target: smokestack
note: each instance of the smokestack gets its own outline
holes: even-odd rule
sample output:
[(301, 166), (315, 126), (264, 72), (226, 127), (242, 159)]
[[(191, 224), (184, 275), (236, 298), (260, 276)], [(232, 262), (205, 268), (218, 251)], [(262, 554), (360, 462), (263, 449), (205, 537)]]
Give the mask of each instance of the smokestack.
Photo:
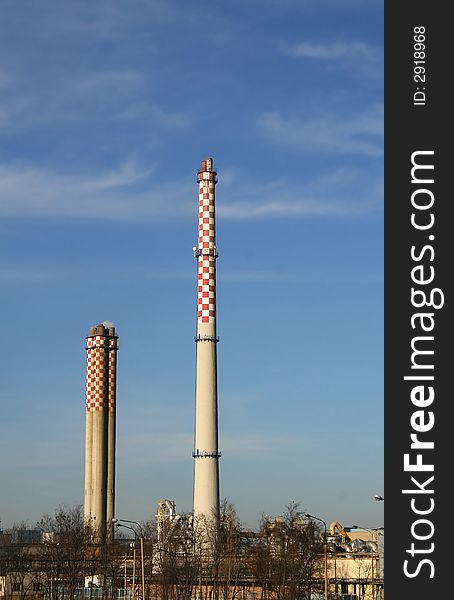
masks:
[(84, 517), (86, 524), (92, 527), (99, 541), (112, 541), (115, 493), (115, 453), (116, 431), (116, 357), (118, 336), (112, 323), (105, 322), (91, 328), (86, 339), (87, 372), (86, 379), (86, 437), (85, 462)]
[(213, 167), (212, 158), (208, 158), (202, 162), (201, 170), (197, 174), (199, 189), (199, 228), (198, 247), (194, 248), (194, 255), (197, 261), (198, 283), (197, 299), (196, 348), (195, 432), (194, 439), (194, 488), (193, 509), (195, 518), (205, 518), (219, 528), (219, 471), (217, 385), (217, 353), (216, 346), (218, 341), (216, 327), (216, 263), (217, 255), (215, 239), (215, 185), (217, 181), (217, 174)]

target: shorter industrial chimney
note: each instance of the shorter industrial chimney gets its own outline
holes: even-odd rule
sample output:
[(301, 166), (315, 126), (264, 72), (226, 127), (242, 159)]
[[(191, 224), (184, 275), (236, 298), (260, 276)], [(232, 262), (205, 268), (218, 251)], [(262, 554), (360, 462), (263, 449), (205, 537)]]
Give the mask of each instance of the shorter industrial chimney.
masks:
[(116, 409), (116, 389), (118, 337), (113, 324), (107, 321), (90, 328), (86, 341), (87, 370), (86, 377), (86, 429), (84, 515), (85, 523), (92, 528), (98, 541), (112, 541), (114, 536), (112, 519), (115, 515)]

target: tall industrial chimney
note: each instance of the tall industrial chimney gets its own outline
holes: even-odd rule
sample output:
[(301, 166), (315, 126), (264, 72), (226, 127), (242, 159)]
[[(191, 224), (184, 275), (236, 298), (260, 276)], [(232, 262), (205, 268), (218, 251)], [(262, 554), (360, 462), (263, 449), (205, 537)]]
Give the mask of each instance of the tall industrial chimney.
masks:
[(113, 324), (105, 322), (91, 328), (86, 339), (87, 372), (86, 379), (86, 433), (85, 466), (84, 515), (85, 523), (91, 527), (99, 541), (112, 541), (115, 494), (115, 454), (116, 432), (116, 380), (118, 340)]
[(195, 432), (194, 439), (194, 489), (193, 510), (195, 519), (203, 518), (212, 522), (217, 529), (219, 525), (219, 471), (217, 388), (217, 353), (216, 346), (218, 341), (216, 327), (216, 261), (217, 255), (215, 239), (215, 185), (217, 181), (217, 174), (213, 167), (212, 158), (208, 158), (202, 162), (201, 170), (197, 174), (199, 189), (199, 228), (198, 247), (194, 247), (194, 255), (197, 261), (198, 281), (197, 301), (196, 346)]

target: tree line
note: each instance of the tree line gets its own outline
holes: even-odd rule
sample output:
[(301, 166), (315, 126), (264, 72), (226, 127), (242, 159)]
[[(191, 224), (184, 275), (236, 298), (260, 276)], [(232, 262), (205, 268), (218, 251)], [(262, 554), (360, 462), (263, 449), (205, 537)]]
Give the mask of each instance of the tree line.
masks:
[(5, 587), (5, 600), (116, 600), (309, 600), (318, 594), (323, 598), (323, 536), (317, 524), (305, 518), (297, 503), (289, 503), (282, 516), (271, 519), (263, 515), (257, 530), (247, 530), (240, 521), (234, 506), (226, 500), (221, 505), (220, 526), (215, 528), (210, 520), (195, 522), (191, 514), (179, 514), (159, 522), (159, 531), (155, 519), (142, 522), (133, 539), (126, 536), (123, 529), (118, 529), (113, 543), (99, 544), (94, 533), (84, 524), (82, 507), (60, 507), (51, 515), (44, 515), (36, 525), (42, 536), (40, 543), (25, 542), (22, 533), (29, 529), (25, 523), (15, 525), (9, 535), (3, 534), (0, 544), (0, 577)]

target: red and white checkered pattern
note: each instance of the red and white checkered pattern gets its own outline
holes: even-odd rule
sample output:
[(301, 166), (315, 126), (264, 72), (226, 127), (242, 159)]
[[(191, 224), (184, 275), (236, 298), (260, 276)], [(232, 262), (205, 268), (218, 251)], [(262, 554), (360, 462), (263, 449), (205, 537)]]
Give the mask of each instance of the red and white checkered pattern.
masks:
[(198, 323), (215, 323), (216, 313), (216, 282), (215, 259), (216, 250), (215, 241), (215, 193), (216, 173), (209, 171), (203, 171), (198, 173), (199, 183), (199, 230), (198, 247), (199, 251), (198, 264)]
[(86, 403), (86, 408), (87, 412), (112, 411), (115, 406), (116, 357), (117, 340), (108, 336), (96, 335), (97, 336), (87, 337), (87, 343), (86, 347), (87, 353)]
[(116, 362), (117, 338), (110, 338), (109, 343), (109, 357), (108, 386), (109, 384), (108, 393), (108, 404), (107, 408), (108, 412), (114, 412), (115, 408), (116, 396)]

